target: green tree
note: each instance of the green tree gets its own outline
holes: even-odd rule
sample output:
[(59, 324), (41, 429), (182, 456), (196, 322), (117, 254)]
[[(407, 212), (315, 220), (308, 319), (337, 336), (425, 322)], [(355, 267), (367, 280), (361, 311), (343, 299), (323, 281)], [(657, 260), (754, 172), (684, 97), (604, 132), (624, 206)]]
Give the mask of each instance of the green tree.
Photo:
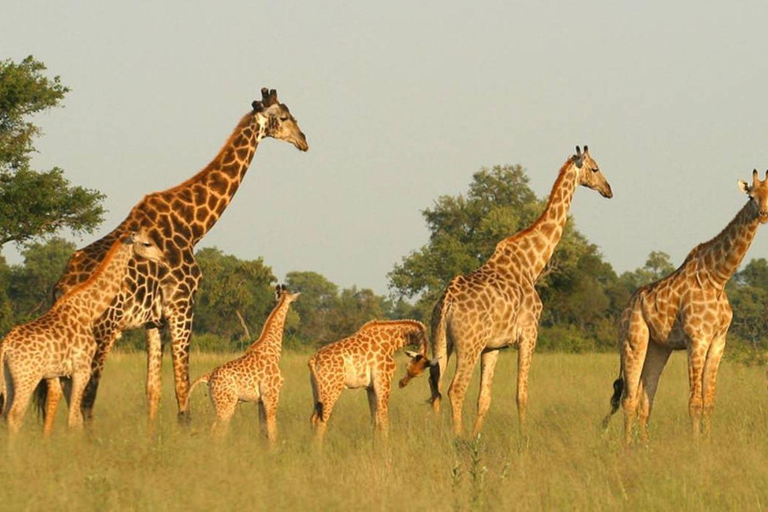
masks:
[(262, 325), (274, 305), (274, 290), (271, 284), (277, 282), (270, 267), (265, 265), (261, 257), (255, 260), (242, 260), (232, 255), (227, 255), (217, 248), (205, 248), (197, 251), (195, 257), (203, 273), (203, 277), (196, 301), (194, 328), (196, 332), (220, 335), (226, 340), (246, 342), (258, 335)]
[(369, 289), (358, 289), (355, 285), (351, 288), (343, 289), (335, 302), (335, 306), (328, 314), (328, 330), (331, 337), (330, 341), (351, 335), (361, 327), (366, 321), (385, 318), (383, 305), (384, 299)]
[(308, 271), (295, 271), (287, 273), (285, 282), (288, 289), (293, 293), (300, 292), (301, 296), (292, 306), (293, 310), (298, 314), (299, 322), (297, 333), (304, 343), (328, 342), (334, 339), (328, 323), (330, 313), (336, 307), (338, 299), (338, 286), (328, 280), (319, 273)]
[(63, 272), (70, 257), (76, 248), (73, 243), (57, 237), (46, 241), (28, 244), (22, 251), (23, 265), (16, 265), (11, 268), (10, 277), (8, 285), (8, 294), (13, 302), (14, 317), (17, 323), (28, 321), (37, 316), (51, 306), (53, 288)]
[(76, 233), (91, 232), (101, 223), (104, 211), (101, 205), (104, 195), (99, 192), (72, 185), (63, 175), (63, 170), (57, 167), (41, 172), (31, 169), (31, 156), (35, 152), (34, 139), (42, 133), (41, 129), (29, 119), (36, 114), (59, 105), (69, 89), (62, 85), (58, 76), (51, 79), (44, 75), (45, 65), (30, 56), (19, 63), (8, 60), (0, 61), (0, 246), (9, 242), (26, 243), (37, 238), (53, 234), (66, 227)]

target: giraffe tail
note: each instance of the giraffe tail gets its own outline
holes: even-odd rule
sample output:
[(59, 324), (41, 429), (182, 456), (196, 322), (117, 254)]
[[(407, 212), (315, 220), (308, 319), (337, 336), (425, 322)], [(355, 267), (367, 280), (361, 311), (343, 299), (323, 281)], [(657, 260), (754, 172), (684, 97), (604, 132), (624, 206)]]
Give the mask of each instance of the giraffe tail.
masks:
[(429, 380), (431, 392), (430, 402), (436, 410), (439, 408), (439, 402), (442, 397), (439, 387), (442, 372), (447, 366), (449, 355), (447, 335), (446, 328), (447, 318), (451, 308), (451, 303), (444, 294), (433, 309), (431, 325), (432, 337), (432, 349), (433, 359), (439, 363), (430, 366), (430, 371)]
[(198, 384), (203, 383), (208, 383), (212, 372), (209, 372), (197, 378), (191, 385), (186, 398), (187, 403), (184, 404), (185, 411), (188, 406), (188, 402), (191, 396), (193, 391)]
[(621, 397), (624, 389), (624, 381), (623, 376), (621, 373), (619, 377), (613, 383), (613, 387), (614, 391), (612, 396), (610, 400), (611, 405), (611, 409), (604, 419), (602, 423), (603, 429), (607, 429), (609, 423), (611, 418), (618, 410), (620, 406)]
[(317, 426), (318, 422), (323, 421), (323, 404), (318, 399), (317, 380), (315, 370), (315, 358), (314, 356), (309, 360), (308, 365), (310, 372), (310, 381), (313, 393), (313, 398), (314, 404), (313, 413), (310, 420), (311, 427), (314, 428)]
[(0, 342), (0, 416), (2, 416), (4, 412), (5, 400), (6, 393), (5, 376), (6, 373), (5, 368), (5, 343)]

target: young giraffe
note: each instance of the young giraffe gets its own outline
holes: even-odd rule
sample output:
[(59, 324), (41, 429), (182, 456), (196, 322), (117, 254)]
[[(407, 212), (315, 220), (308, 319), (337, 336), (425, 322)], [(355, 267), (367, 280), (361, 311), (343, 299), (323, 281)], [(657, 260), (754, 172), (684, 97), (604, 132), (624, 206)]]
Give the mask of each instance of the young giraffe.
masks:
[(298, 299), (300, 293), (290, 294), (283, 285), (277, 287), (276, 294), (278, 302), (266, 320), (260, 336), (249, 348), (243, 356), (222, 365), (197, 379), (190, 388), (190, 395), (195, 386), (203, 382), (208, 383), (210, 397), (216, 411), (216, 419), (214, 430), (221, 432), (226, 428), (239, 402), (257, 402), (259, 407), (261, 426), (270, 442), (276, 441), (276, 414), (280, 391), (284, 380), (279, 368), (285, 319), (291, 303)]
[(613, 197), (611, 188), (585, 145), (583, 154), (579, 147), (561, 168), (544, 211), (534, 223), (526, 229), (498, 243), (494, 252), (485, 264), (472, 273), (454, 277), (435, 306), (432, 317), (433, 353), (440, 365), (430, 370), (431, 402), (438, 413), (441, 397), (441, 381), (452, 350), (456, 350), (457, 366), (449, 391), (455, 435), (462, 435), (462, 405), (472, 372), (479, 357), (481, 361), (481, 383), (474, 433), (479, 432), (491, 401), (491, 384), (500, 349), (512, 345), (518, 345), (517, 405), (520, 424), (524, 423), (527, 401), (527, 377), (536, 342), (539, 319), (543, 306), (534, 286), (558, 244), (568, 217), (568, 211), (576, 188), (579, 184), (595, 190), (607, 198)]
[[(306, 138), (287, 106), (279, 102), (276, 91), (263, 88), (261, 101), (252, 102), (252, 111), (244, 116), (217, 155), (202, 171), (176, 187), (147, 195), (133, 208), (127, 218), (111, 233), (74, 254), (56, 286), (56, 295), (60, 294), (87, 280), (103, 259), (106, 252), (115, 240), (140, 226), (148, 227), (151, 238), (163, 249), (169, 267), (160, 267), (148, 261), (131, 261), (124, 288), (106, 313), (95, 323), (94, 330), (98, 343), (98, 349), (93, 361), (92, 374), (84, 395), (83, 408), (86, 419), (91, 418), (98, 385), (108, 352), (124, 330), (145, 326), (147, 339), (147, 391), (149, 420), (153, 423), (160, 401), (162, 352), (160, 327), (166, 323), (170, 331), (176, 396), (181, 420), (187, 416), (189, 340), (192, 326), (194, 297), (202, 274), (194, 258), (194, 247), (215, 224), (237, 191), (261, 140), (268, 137), (289, 142), (301, 151), (309, 150)], [(45, 387), (38, 398), (45, 402)]]
[(725, 292), (726, 284), (741, 262), (754, 239), (759, 224), (768, 222), (768, 180), (760, 181), (755, 169), (752, 186), (740, 180), (738, 185), (749, 197), (748, 202), (719, 235), (693, 249), (679, 268), (669, 275), (636, 291), (620, 319), (621, 353), (620, 377), (614, 383), (611, 411), (604, 421), (605, 426), (621, 404), (624, 410), (624, 442), (627, 446), (631, 440), (632, 426), (635, 416), (639, 417), (640, 435), (643, 442), (647, 442), (647, 425), (661, 373), (673, 350), (687, 350), (689, 371), (689, 411), (694, 437), (699, 437), (703, 424), (704, 434), (708, 433), (714, 404), (717, 373), (726, 342), (726, 334), (732, 319), (732, 311)]
[(343, 389), (366, 388), (374, 428), (386, 437), (388, 429), (388, 403), (393, 375), (395, 369), (394, 352), (408, 345), (420, 345), (420, 352), (405, 351), (411, 359), (406, 369), (406, 376), (398, 382), (401, 388), (427, 368), (437, 363), (427, 358), (428, 341), (426, 327), (420, 322), (413, 320), (397, 320), (393, 321), (371, 321), (365, 324), (353, 335), (329, 344), (319, 349), (308, 362), (314, 399), (314, 411), (311, 418), (311, 426), (316, 429), (316, 439), (321, 443), (333, 408)]
[(12, 434), (19, 430), (32, 393), (41, 379), (55, 381), (54, 386), (58, 393), (56, 400), (62, 395), (57, 378), (71, 375), (72, 385), (68, 423), (70, 427), (79, 427), (83, 423), (80, 407), (83, 391), (91, 374), (91, 362), (97, 347), (92, 328), (93, 321), (100, 317), (112, 302), (120, 289), (127, 272), (129, 262), (135, 254), (162, 263), (163, 253), (144, 232), (137, 234), (132, 234), (114, 242), (99, 266), (87, 281), (73, 288), (58, 300), (50, 310), (34, 321), (13, 328), (0, 344), (0, 392), (5, 398), (5, 416)]

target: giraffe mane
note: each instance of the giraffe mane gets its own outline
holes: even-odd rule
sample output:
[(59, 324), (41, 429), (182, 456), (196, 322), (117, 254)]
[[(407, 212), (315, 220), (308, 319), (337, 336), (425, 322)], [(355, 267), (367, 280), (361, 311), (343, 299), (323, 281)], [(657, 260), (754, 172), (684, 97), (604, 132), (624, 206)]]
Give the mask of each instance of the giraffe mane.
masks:
[(546, 204), (542, 212), (536, 220), (527, 227), (508, 238), (503, 239), (500, 243), (513, 241), (533, 231), (545, 215), (554, 197), (554, 191), (557, 190), (560, 185), (565, 178), (565, 172), (568, 167), (574, 163), (575, 157), (573, 155), (567, 159), (558, 172), (558, 176), (551, 189), (551, 191)]
[(261, 332), (254, 342), (251, 344), (249, 349), (252, 349), (260, 343), (265, 337), (268, 331), (269, 326), (273, 322), (278, 310), (284, 303), (287, 299), (288, 295), (287, 293), (283, 293), (280, 297), (268, 316), (263, 325)]
[(112, 245), (105, 255), (97, 268), (90, 275), (87, 280), (73, 287), (58, 299), (54, 305), (61, 303), (75, 294), (91, 285), (105, 270), (109, 263), (114, 257), (123, 243), (122, 238), (118, 238)]
[(145, 196), (143, 201), (133, 209), (135, 209), (146, 201), (148, 197), (169, 193), (173, 193), (183, 188), (187, 187), (198, 179), (212, 168), (217, 165), (225, 149), (231, 145), (235, 137), (239, 136), (243, 125), (249, 124), (253, 116), (253, 112), (249, 112), (242, 117), (235, 128), (230, 135), (222, 145), (214, 158), (202, 169), (197, 173), (183, 182), (177, 185), (167, 189), (151, 193)]

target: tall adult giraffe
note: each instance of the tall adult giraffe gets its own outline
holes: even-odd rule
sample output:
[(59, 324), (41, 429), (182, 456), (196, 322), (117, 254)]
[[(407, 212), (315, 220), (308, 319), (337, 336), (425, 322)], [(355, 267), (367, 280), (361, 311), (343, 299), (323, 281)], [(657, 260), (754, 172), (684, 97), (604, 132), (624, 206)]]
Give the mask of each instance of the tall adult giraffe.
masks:
[(755, 236), (759, 224), (768, 222), (768, 170), (764, 181), (760, 181), (755, 169), (752, 186), (741, 180), (738, 185), (749, 197), (748, 202), (716, 237), (695, 247), (688, 255), (682, 265), (668, 276), (637, 289), (620, 320), (621, 352), (620, 376), (614, 383), (614, 394), (611, 400), (612, 409), (604, 421), (604, 426), (622, 403), (624, 411), (624, 444), (630, 444), (634, 418), (639, 415), (640, 437), (647, 442), (647, 425), (661, 373), (673, 350), (687, 350), (689, 373), (689, 411), (693, 436), (698, 437), (703, 426), (707, 434), (714, 405), (717, 373), (726, 342), (726, 335), (732, 319), (732, 311), (725, 292), (725, 285), (741, 263)]
[(93, 361), (93, 371), (83, 399), (83, 411), (86, 418), (91, 418), (99, 381), (108, 352), (123, 330), (141, 327), (146, 327), (147, 351), (147, 395), (150, 422), (155, 419), (160, 399), (162, 352), (160, 327), (165, 324), (170, 329), (176, 394), (180, 420), (187, 417), (189, 341), (193, 317), (193, 301), (202, 274), (194, 258), (194, 247), (214, 225), (230, 202), (250, 165), (258, 145), (262, 139), (269, 137), (289, 142), (302, 151), (309, 150), (306, 138), (287, 106), (279, 102), (276, 91), (262, 88), (262, 100), (252, 102), (252, 111), (243, 116), (220, 151), (206, 167), (188, 180), (175, 187), (145, 196), (131, 211), (126, 219), (108, 235), (73, 254), (55, 289), (55, 294), (59, 295), (86, 280), (97, 267), (114, 241), (128, 232), (146, 228), (149, 235), (165, 253), (167, 268), (150, 261), (133, 259), (122, 290), (106, 313), (95, 323), (94, 330), (99, 346)]
[(454, 277), (435, 306), (432, 317), (433, 356), (438, 359), (439, 365), (430, 369), (430, 383), (433, 408), (438, 413), (441, 399), (441, 380), (452, 351), (456, 350), (457, 366), (449, 391), (455, 435), (462, 435), (462, 405), (476, 360), (481, 359), (481, 386), (474, 432), (479, 432), (491, 401), (491, 384), (500, 349), (513, 345), (518, 345), (517, 405), (520, 422), (524, 422), (527, 400), (527, 378), (536, 340), (542, 304), (534, 286), (551, 257), (562, 235), (575, 189), (579, 184), (595, 190), (608, 199), (612, 197), (612, 189), (585, 145), (583, 154), (577, 145), (576, 152), (561, 167), (544, 211), (532, 225), (516, 234), (499, 242), (489, 260), (474, 272)]

